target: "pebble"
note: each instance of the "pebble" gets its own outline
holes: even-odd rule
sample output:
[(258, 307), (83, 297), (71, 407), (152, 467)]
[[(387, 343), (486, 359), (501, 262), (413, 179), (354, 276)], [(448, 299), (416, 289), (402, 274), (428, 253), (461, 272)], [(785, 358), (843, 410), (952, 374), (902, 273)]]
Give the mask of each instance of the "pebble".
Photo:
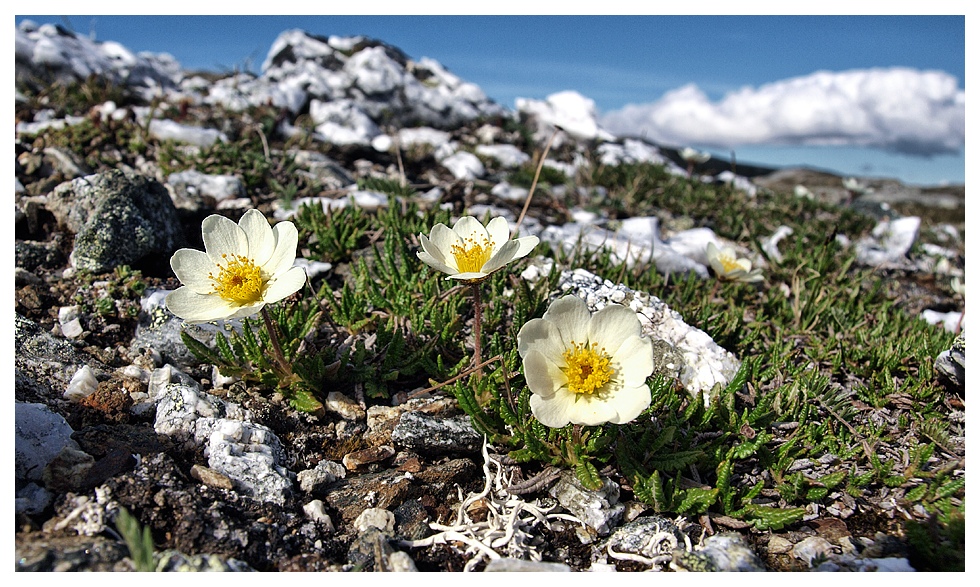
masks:
[(571, 568), (567, 564), (552, 562), (534, 561), (512, 558), (500, 558), (489, 561), (483, 572), (571, 572)]
[(395, 524), (395, 517), (393, 513), (383, 508), (372, 507), (364, 510), (354, 521), (354, 526), (358, 532), (366, 532), (368, 528), (376, 528), (388, 535), (392, 534)]
[(603, 478), (603, 486), (597, 491), (585, 489), (574, 473), (564, 470), (557, 483), (549, 489), (549, 494), (558, 500), (562, 506), (583, 522), (595, 529), (599, 535), (608, 535), (621, 519), (625, 510), (625, 504), (619, 503), (619, 485), (607, 478)]
[(321, 500), (315, 499), (303, 506), (303, 510), (307, 518), (322, 525), (330, 534), (335, 531), (335, 527), (329, 515), (326, 511), (324, 504)]

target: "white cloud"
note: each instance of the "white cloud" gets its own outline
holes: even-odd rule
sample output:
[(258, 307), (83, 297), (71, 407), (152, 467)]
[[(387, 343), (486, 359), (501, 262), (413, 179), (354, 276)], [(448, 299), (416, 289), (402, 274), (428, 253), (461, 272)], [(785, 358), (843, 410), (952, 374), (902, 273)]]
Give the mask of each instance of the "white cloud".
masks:
[(679, 145), (696, 144), (730, 148), (739, 145), (852, 145), (922, 156), (960, 152), (965, 144), (965, 92), (957, 87), (956, 78), (942, 71), (924, 71), (906, 68), (889, 68), (831, 72), (823, 71), (754, 88), (746, 87), (726, 95), (718, 102), (711, 102), (702, 90), (692, 84), (668, 92), (658, 101), (647, 104), (631, 104), (602, 116), (601, 123), (608, 131), (626, 136), (643, 136), (657, 142)]

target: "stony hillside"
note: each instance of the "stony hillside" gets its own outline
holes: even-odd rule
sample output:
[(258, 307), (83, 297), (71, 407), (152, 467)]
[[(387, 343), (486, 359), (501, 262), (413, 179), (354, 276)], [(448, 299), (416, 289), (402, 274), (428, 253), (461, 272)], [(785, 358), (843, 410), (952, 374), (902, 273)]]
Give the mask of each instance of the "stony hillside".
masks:
[[(596, 125), (593, 102), (573, 92), (525, 101), (512, 113), (432, 59), (416, 60), (382, 41), (284, 31), (270, 48), (260, 76), (186, 72), (168, 56), (133, 53), (118, 44), (93, 42), (54, 26), (26, 24), (16, 32), (14, 315), (16, 563), (17, 570), (200, 570), (327, 571), (963, 570), (965, 554), (965, 212), (963, 187), (919, 188), (880, 178), (844, 178), (812, 170), (734, 169), (726, 162), (607, 133)], [(286, 243), (295, 226), (295, 263), (309, 279), (246, 319), (182, 320), (166, 297), (182, 285), (174, 252), (214, 245), (208, 226), (255, 226), (254, 209), (275, 227), (267, 232)], [(587, 315), (619, 315), (637, 358), (609, 352), (610, 364), (576, 346), (561, 356), (607, 374), (588, 393), (609, 394), (608, 382), (632, 377), (645, 402), (633, 417), (551, 427), (543, 421), (525, 326), (558, 316), (564, 295), (580, 299)], [(454, 226), (465, 215), (492, 229), (485, 239), (517, 239), (501, 266), (472, 282), (444, 278), (475, 258), (441, 256), (437, 225)], [(239, 287), (250, 272), (206, 277), (220, 288)]]

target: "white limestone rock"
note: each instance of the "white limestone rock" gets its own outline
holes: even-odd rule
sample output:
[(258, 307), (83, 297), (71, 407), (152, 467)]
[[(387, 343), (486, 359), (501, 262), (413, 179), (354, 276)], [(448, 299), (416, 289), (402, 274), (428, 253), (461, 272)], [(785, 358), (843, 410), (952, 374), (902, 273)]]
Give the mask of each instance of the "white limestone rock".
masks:
[(286, 462), (286, 453), (276, 434), (268, 427), (250, 422), (223, 418), (215, 421), (204, 453), (208, 460), (208, 466), (230, 478), (234, 484), (236, 491), (260, 501), (271, 502), (282, 505), (290, 492), (292, 483), (284, 466)]
[(559, 295), (573, 294), (584, 300), (592, 313), (612, 303), (620, 303), (636, 311), (642, 327), (642, 333), (654, 341), (655, 353), (659, 352), (663, 356), (655, 356), (655, 365), (668, 371), (675, 370), (682, 385), (694, 396), (703, 394), (705, 405), (709, 405), (714, 389), (727, 386), (740, 368), (741, 362), (731, 353), (715, 343), (708, 334), (685, 323), (681, 315), (668, 307), (664, 302), (648, 293), (635, 291), (622, 284), (614, 284), (580, 268), (573, 271), (563, 271), (559, 283)]
[(886, 219), (877, 224), (870, 236), (860, 239), (855, 245), (858, 261), (868, 266), (904, 266), (909, 263), (906, 256), (917, 238), (921, 220), (917, 217), (911, 216), (890, 220)]
[(70, 401), (78, 401), (90, 395), (96, 391), (98, 387), (98, 380), (93, 370), (87, 365), (82, 365), (72, 378), (63, 395), (64, 398)]
[(476, 148), (476, 154), (496, 159), (503, 167), (514, 168), (522, 166), (530, 160), (530, 156), (513, 145), (507, 144), (493, 144), (491, 145), (478, 145)]

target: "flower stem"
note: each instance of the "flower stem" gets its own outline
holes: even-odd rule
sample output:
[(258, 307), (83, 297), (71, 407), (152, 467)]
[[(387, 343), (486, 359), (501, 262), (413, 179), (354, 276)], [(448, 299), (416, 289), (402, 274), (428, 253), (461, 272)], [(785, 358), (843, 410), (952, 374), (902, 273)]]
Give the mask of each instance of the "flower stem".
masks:
[(288, 379), (292, 374), (291, 368), (284, 355), (278, 336), (278, 329), (276, 325), (272, 320), (265, 306), (262, 307), (261, 312), (274, 352), (273, 358), (279, 372), (281, 378), (284, 380)]
[[(474, 365), (480, 365), (482, 357), (482, 347), (481, 343), (482, 333), (482, 302), (479, 282), (471, 286), (475, 314), (473, 331), (474, 335)], [(479, 368), (474, 374), (478, 381), (482, 375), (482, 368)]]

